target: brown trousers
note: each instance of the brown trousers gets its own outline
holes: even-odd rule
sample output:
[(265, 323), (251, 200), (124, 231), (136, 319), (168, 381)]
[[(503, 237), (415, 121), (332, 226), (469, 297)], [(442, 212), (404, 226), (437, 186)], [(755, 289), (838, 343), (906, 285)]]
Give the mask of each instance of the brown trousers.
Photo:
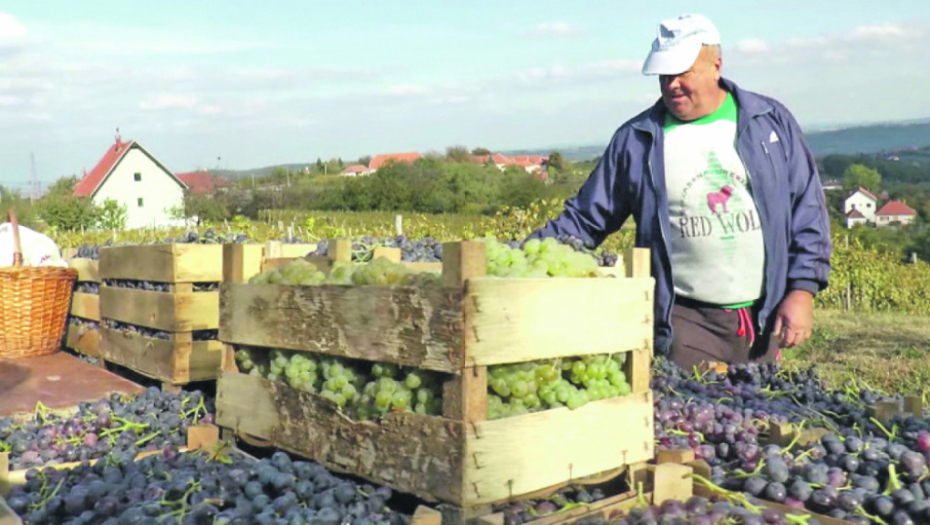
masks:
[(723, 309), (716, 306), (678, 298), (672, 310), (672, 323), (674, 338), (670, 351), (669, 359), (688, 371), (703, 362), (719, 362), (730, 364), (775, 362), (781, 358), (778, 338), (773, 335), (770, 326), (760, 334), (756, 332), (758, 313), (757, 307), (749, 307), (736, 310)]

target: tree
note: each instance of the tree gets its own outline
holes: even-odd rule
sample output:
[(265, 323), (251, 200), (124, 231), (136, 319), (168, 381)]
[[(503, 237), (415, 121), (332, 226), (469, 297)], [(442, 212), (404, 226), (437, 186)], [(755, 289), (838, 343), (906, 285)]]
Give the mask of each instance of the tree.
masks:
[(42, 199), (37, 205), (39, 217), (51, 227), (61, 230), (71, 231), (83, 228), (90, 229), (96, 226), (98, 222), (98, 210), (89, 198), (76, 197), (72, 195), (49, 195)]
[(479, 156), (489, 155), (491, 154), (490, 150), (487, 149), (482, 147), (477, 147), (472, 150), (472, 155)]
[(358, 164), (364, 165), (365, 166), (369, 166), (369, 165), (371, 161), (371, 156), (363, 156), (358, 159)]
[(567, 166), (567, 162), (561, 153), (557, 151), (554, 151), (549, 154), (548, 161), (548, 166), (555, 169), (558, 173), (564, 172)]
[(115, 199), (107, 198), (97, 210), (97, 222), (100, 228), (114, 230), (120, 230), (125, 228), (128, 216), (128, 210), (126, 204), (119, 204)]
[(881, 174), (876, 170), (861, 164), (852, 164), (843, 171), (843, 185), (845, 189), (852, 190), (861, 187), (869, 191), (874, 192), (878, 190), (881, 183)]
[(73, 195), (75, 187), (80, 179), (74, 175), (69, 177), (62, 177), (50, 185), (47, 192), (47, 195), (65, 196), (69, 196)]
[(470, 160), (468, 149), (464, 146), (451, 146), (447, 147), (445, 156), (446, 160), (453, 162), (466, 162)]

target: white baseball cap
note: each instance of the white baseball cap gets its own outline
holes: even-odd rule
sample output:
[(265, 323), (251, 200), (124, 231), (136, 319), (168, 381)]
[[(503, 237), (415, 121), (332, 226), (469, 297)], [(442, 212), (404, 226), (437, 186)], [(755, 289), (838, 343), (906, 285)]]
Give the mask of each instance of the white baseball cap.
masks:
[(676, 18), (664, 20), (659, 23), (657, 33), (657, 38), (653, 41), (651, 50), (644, 63), (642, 70), (644, 75), (677, 75), (690, 69), (696, 60), (703, 45), (715, 45), (720, 44), (720, 37), (718, 31), (710, 20), (702, 15), (692, 14), (686, 14)]

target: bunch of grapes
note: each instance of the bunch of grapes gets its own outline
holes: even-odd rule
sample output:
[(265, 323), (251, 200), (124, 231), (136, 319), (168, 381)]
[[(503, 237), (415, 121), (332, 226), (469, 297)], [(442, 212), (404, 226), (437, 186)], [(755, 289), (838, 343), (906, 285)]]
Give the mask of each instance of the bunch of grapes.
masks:
[(328, 276), (311, 263), (304, 259), (297, 259), (278, 269), (272, 269), (252, 277), (248, 282), (262, 284), (266, 283), (308, 286), (331, 285), (386, 285), (421, 286), (434, 284), (440, 282), (440, 275), (434, 272), (417, 272), (400, 263), (394, 263), (380, 256), (368, 263), (360, 264), (341, 262), (335, 262)]
[(561, 244), (554, 238), (548, 238), (544, 240), (532, 239), (526, 242), (522, 248), (515, 248), (499, 242), (493, 237), (485, 237), (487, 262), (487, 273), (492, 276), (521, 278), (568, 277), (598, 277), (597, 260), (588, 254), (576, 251), (567, 245)]
[[(380, 247), (397, 248), (401, 250), (401, 262), (440, 262), (442, 257), (442, 242), (434, 238), (429, 237), (413, 240), (403, 235), (394, 237), (376, 238), (369, 236), (363, 236), (351, 240), (353, 262), (366, 262), (372, 259), (375, 248)], [(310, 255), (325, 257), (329, 255), (329, 242), (326, 238), (317, 242), (317, 249)]]
[[(171, 340), (173, 336), (172, 332), (125, 323), (111, 319), (103, 319), (102, 324), (112, 330), (130, 334), (138, 334), (144, 337), (165, 340)], [(209, 341), (218, 339), (218, 329), (205, 329), (203, 330), (196, 330), (191, 332), (193, 341)]]
[(327, 356), (305, 352), (240, 348), (236, 352), (237, 363), (243, 372), (273, 381), (285, 382), (294, 388), (319, 395), (334, 402), (348, 415), (358, 420), (375, 420), (389, 412), (413, 412), (423, 415), (442, 415), (442, 380), (435, 372), (389, 364)]
[(573, 410), (591, 401), (626, 395), (631, 392), (631, 388), (622, 369), (627, 353), (620, 353), (609, 356), (605, 354), (490, 366), (488, 370), (488, 401), (487, 416), (489, 420), (566, 406)]
[(411, 517), (392, 510), (387, 504), (393, 493), (389, 488), (358, 483), (335, 476), (320, 464), (306, 461), (294, 461), (284, 452), (275, 452), (270, 459), (252, 460), (241, 454), (221, 451), (217, 453), (193, 452), (181, 453), (174, 447), (165, 447), (160, 454), (153, 454), (137, 462), (125, 457), (116, 457), (90, 465), (85, 463), (71, 470), (42, 469), (28, 471), (25, 485), (15, 486), (7, 497), (8, 504), (23, 520), (24, 525), (154, 524), (163, 525), (229, 525), (240, 524), (401, 525), (410, 523)]
[(167, 445), (185, 446), (187, 427), (199, 423), (212, 423), (213, 401), (206, 399), (200, 391), (176, 395), (151, 387), (142, 394), (132, 398), (114, 394), (107, 399), (91, 402), (82, 402), (74, 415), (64, 416), (49, 412), (44, 406), (38, 405), (34, 416), (22, 421), (10, 417), (0, 418), (0, 451), (9, 451), (11, 468), (18, 469), (99, 458), (114, 452), (133, 455), (144, 450), (157, 449)]

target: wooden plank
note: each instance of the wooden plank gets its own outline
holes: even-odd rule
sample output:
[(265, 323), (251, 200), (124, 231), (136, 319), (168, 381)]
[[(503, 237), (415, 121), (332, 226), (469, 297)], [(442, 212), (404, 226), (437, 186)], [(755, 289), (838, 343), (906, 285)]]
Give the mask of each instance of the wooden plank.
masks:
[(336, 405), (317, 395), (298, 390), (279, 382), (273, 383), (262, 378), (223, 371), (217, 385), (217, 421), (219, 425), (272, 441), (275, 447), (312, 459), (335, 471), (349, 473), (429, 501), (447, 501), (458, 504), (462, 491), (461, 466), (463, 459), (463, 424), (438, 417), (424, 416), (412, 413), (390, 413), (379, 422), (351, 420), (337, 411)]
[(442, 525), (442, 516), (441, 512), (419, 504), (413, 515), (410, 524), (411, 525)]
[(262, 272), (263, 246), (255, 244), (225, 244), (223, 247), (223, 282), (240, 283), (246, 282), (253, 276)]
[(648, 460), (654, 456), (653, 399), (651, 392), (592, 402), (575, 410), (562, 408), (466, 425), (465, 501), (466, 505), (495, 502), (519, 496), (563, 481), (592, 475), (620, 466)]
[(455, 242), (443, 243), (443, 250), (442, 273), (444, 286), (461, 289), (467, 281), (485, 276), (487, 270), (486, 247), (485, 243), (480, 241), (461, 241)]
[(175, 384), (181, 384), (194, 381), (215, 379), (219, 372), (222, 356), (223, 345), (218, 341), (174, 341), (150, 338), (137, 333), (127, 333), (102, 326), (100, 353), (105, 360), (124, 366), (148, 377)]
[(307, 287), (269, 284), (225, 284), (221, 285), (220, 340), (231, 344), (309, 351), (338, 356), (394, 363), (439, 371), (456, 372), (461, 368), (462, 326), (460, 304), (462, 293), (440, 287), (324, 286)]
[(81, 354), (93, 357), (99, 357), (100, 353), (99, 347), (100, 345), (100, 331), (97, 329), (92, 329), (83, 327), (69, 326), (67, 331), (65, 346)]
[(317, 249), (317, 243), (301, 244), (285, 244), (280, 247), (280, 256), (286, 258), (303, 258)]
[(400, 263), (402, 254), (400, 248), (384, 247), (378, 247), (373, 250), (372, 257), (373, 260), (379, 258), (384, 258), (394, 263)]
[(82, 258), (74, 258), (67, 261), (70, 268), (77, 270), (78, 272), (77, 282), (93, 282), (97, 283), (101, 282), (99, 274), (99, 264), (97, 260)]
[(5, 502), (4, 498), (0, 497), (0, 525), (22, 525), (22, 521), (9, 507)]
[(465, 305), (466, 362), (470, 365), (487, 365), (571, 356), (618, 352), (650, 347), (653, 336), (653, 279), (561, 278), (537, 279), (504, 279), (489, 277), (469, 280)]
[(651, 377), (652, 369), (651, 365), (652, 355), (652, 339), (650, 338), (643, 342), (647, 347), (637, 349), (629, 352), (626, 363), (624, 365), (624, 372), (631, 387), (633, 393), (645, 392), (651, 389)]
[(416, 272), (441, 272), (443, 267), (441, 262), (402, 262), (406, 267)]
[(100, 312), (100, 295), (81, 292), (74, 292), (72, 295), (72, 300), (70, 314), (76, 317), (97, 321), (101, 321)]
[(161, 245), (126, 246), (101, 248), (99, 265), (101, 279), (123, 279), (140, 280), (169, 283), (176, 282), (218, 282), (223, 280), (223, 246), (218, 244), (213, 245), (189, 244), (167, 244)]
[(624, 254), (624, 266), (626, 270), (626, 276), (629, 278), (648, 278), (651, 274), (651, 254), (649, 248), (633, 248), (627, 250)]
[(335, 262), (352, 262), (352, 241), (348, 238), (338, 238), (330, 241), (329, 248), (328, 258)]
[(100, 290), (100, 309), (102, 318), (115, 320), (134, 325), (174, 332), (191, 331), (209, 329), (217, 329), (219, 325), (219, 292), (167, 293), (103, 286)]
[(487, 367), (471, 367), (463, 370), (461, 374), (451, 377), (443, 386), (443, 416), (447, 418), (466, 422), (483, 421), (487, 419), (487, 392), (488, 388)]

